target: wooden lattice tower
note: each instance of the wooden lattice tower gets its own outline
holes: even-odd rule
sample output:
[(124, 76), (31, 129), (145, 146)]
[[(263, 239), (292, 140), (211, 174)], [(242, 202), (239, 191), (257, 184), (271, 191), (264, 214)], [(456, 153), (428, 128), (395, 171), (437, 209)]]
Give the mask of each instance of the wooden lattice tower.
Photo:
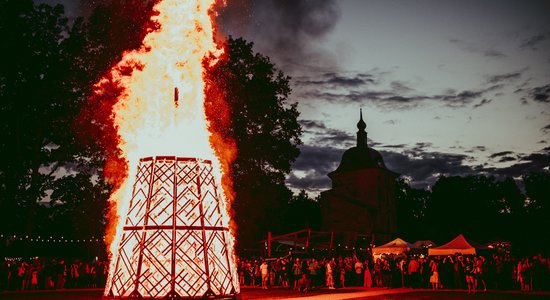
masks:
[(192, 158), (168, 157), (157, 156), (140, 159), (131, 200), (116, 258), (115, 267), (109, 273), (105, 294), (110, 297), (119, 298), (167, 298), (171, 299), (188, 298), (226, 298), (235, 297), (239, 292), (236, 268), (233, 252), (224, 197), (221, 197), (215, 181), (211, 161)]

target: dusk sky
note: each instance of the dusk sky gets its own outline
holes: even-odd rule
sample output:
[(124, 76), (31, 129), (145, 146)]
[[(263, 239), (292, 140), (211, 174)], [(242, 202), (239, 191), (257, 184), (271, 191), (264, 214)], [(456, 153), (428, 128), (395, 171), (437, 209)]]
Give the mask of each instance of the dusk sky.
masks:
[[(421, 1), (334, 1), (228, 0), (229, 6), (221, 14), (222, 31), (235, 37), (242, 36), (255, 44), (255, 50), (270, 57), (277, 67), (292, 77), (291, 102), (299, 102), (300, 120), (304, 131), (302, 153), (295, 163), (287, 182), (295, 190), (304, 189), (314, 196), (319, 192), (330, 188), (330, 180), (326, 175), (338, 166), (343, 151), (354, 145), (360, 107), (366, 123), (370, 146), (381, 152), (388, 168), (408, 178), (414, 187), (429, 187), (440, 176), (481, 174), (518, 177), (531, 171), (548, 170), (550, 162), (550, 27), (550, 1), (443, 1), (439, 0)], [(76, 1), (65, 1), (69, 15), (79, 15), (86, 6)]]
[(331, 180), (325, 175), (338, 166), (343, 151), (354, 145), (359, 108), (363, 109), (371, 146), (382, 153), (388, 168), (408, 177), (414, 187), (429, 187), (440, 176), (479, 174), (519, 176), (530, 171), (548, 170), (549, 160), (550, 108), (550, 1), (544, 1), (347, 1), (299, 1), (255, 1), (248, 8), (250, 19), (248, 24), (228, 13), (226, 31), (235, 36), (242, 36), (254, 42), (258, 51), (271, 57), (284, 72), (292, 76), (293, 89), (292, 100), (299, 102), (300, 119), (304, 129), (302, 153), (296, 162), (287, 182), (294, 188), (315, 192), (329, 189)]

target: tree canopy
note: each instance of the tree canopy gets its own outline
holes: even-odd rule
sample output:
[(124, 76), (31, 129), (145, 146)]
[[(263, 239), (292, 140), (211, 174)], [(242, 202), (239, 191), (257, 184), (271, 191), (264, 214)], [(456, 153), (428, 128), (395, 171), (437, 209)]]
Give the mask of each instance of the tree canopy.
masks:
[[(397, 205), (399, 234), (406, 238), (419, 239), (429, 239), (440, 242), (447, 241), (461, 233), (475, 240), (483, 242), (500, 241), (510, 241), (518, 251), (538, 251), (550, 248), (550, 238), (541, 232), (550, 225), (548, 211), (550, 179), (550, 171), (527, 174), (518, 182), (510, 178), (499, 179), (482, 175), (459, 177), (460, 176), (440, 177), (430, 190), (411, 188), (406, 182), (400, 181), (397, 197)], [(523, 185), (523, 190), (519, 187)]]
[[(0, 226), (3, 234), (26, 234), (34, 236), (47, 235), (86, 238), (93, 236), (102, 236), (105, 224), (105, 211), (111, 187), (103, 178), (104, 149), (97, 145), (101, 137), (86, 130), (77, 121), (82, 112), (93, 85), (112, 64), (119, 59), (123, 51), (139, 45), (147, 26), (143, 26), (151, 14), (144, 13), (152, 1), (135, 0), (132, 9), (116, 10), (131, 0), (107, 2), (96, 9), (88, 19), (78, 18), (70, 25), (61, 5), (34, 4), (32, 0), (1, 0), (0, 5), (0, 32), (5, 40), (0, 46), (0, 117), (2, 121), (0, 136), (0, 203)], [(89, 118), (88, 124), (102, 125)]]
[[(231, 167), (231, 171), (236, 195), (233, 206), (238, 227), (238, 236), (237, 241), (241, 247), (253, 247), (269, 230), (274, 231), (281, 223), (281, 213), (292, 196), (284, 182), (292, 163), (299, 154), (301, 128), (297, 120), (298, 114), (297, 103), (288, 103), (288, 97), (290, 93), (289, 78), (275, 68), (267, 56), (253, 52), (253, 44), (242, 39), (229, 37), (225, 44), (225, 53), (220, 62), (206, 70), (207, 88), (206, 111), (213, 128), (227, 139), (233, 139), (237, 149), (237, 156)], [(230, 110), (228, 118), (220, 118), (221, 111), (220, 104), (213, 95), (222, 94)]]

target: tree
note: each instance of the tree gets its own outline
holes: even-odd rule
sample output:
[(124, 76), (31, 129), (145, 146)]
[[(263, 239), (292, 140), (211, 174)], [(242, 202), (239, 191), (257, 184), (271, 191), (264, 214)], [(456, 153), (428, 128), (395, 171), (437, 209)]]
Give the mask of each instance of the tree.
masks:
[(404, 179), (400, 178), (397, 180), (396, 199), (397, 225), (399, 234), (405, 237), (416, 238), (431, 238), (426, 235), (426, 207), (430, 199), (431, 195), (430, 191), (421, 189), (412, 188)]
[(535, 249), (539, 251), (543, 249), (550, 250), (550, 237), (546, 234), (540, 235), (541, 229), (543, 233), (545, 228), (550, 228), (550, 172), (546, 171), (541, 171), (528, 174), (522, 177), (527, 198), (526, 207), (526, 218), (524, 219), (525, 223), (518, 224), (521, 230), (523, 236), (527, 236), (529, 244)]
[(56, 172), (62, 169), (68, 171), (66, 162), (71, 161), (75, 146), (73, 137), (67, 129), (71, 127), (71, 121), (78, 112), (77, 106), (71, 102), (71, 92), (64, 87), (69, 61), (63, 50), (63, 43), (67, 29), (67, 20), (63, 15), (63, 6), (34, 5), (30, 0), (1, 2), (0, 33), (4, 40), (0, 49), (1, 62), (0, 71), (0, 94), (2, 127), (0, 131), (0, 183), (0, 212), (1, 226), (4, 231), (16, 233), (24, 231), (34, 231), (38, 202), (46, 197), (56, 179)]
[(51, 6), (44, 4), (36, 5), (30, 0), (1, 0), (0, 5), (0, 29), (4, 42), (0, 44), (0, 116), (2, 120), (0, 134), (0, 226), (3, 233), (26, 233), (32, 235), (48, 234), (81, 237), (101, 234), (104, 226), (104, 214), (111, 186), (104, 181), (102, 173), (105, 158), (104, 143), (99, 143), (107, 126), (99, 123), (100, 119), (81, 113), (83, 107), (90, 108), (86, 103), (93, 85), (126, 50), (139, 45), (144, 34), (153, 24), (148, 24), (153, 1), (130, 0), (118, 1), (106, 1), (93, 12), (89, 20), (76, 19), (70, 28), (61, 5)]
[(301, 190), (298, 194), (293, 196), (288, 206), (288, 212), (284, 221), (285, 226), (284, 231), (288, 232), (300, 230), (305, 228), (309, 228), (313, 230), (321, 230), (321, 213), (318, 199), (313, 199), (307, 194), (305, 190)]
[(529, 214), (540, 214), (548, 216), (550, 213), (550, 172), (546, 171), (541, 172), (536, 172), (525, 175), (522, 179), (526, 190), (526, 195), (529, 199), (528, 204), (526, 209)]
[(427, 227), (430, 232), (429, 236), (442, 241), (446, 240), (460, 233), (477, 240), (488, 240), (502, 233), (508, 234), (499, 229), (505, 224), (502, 207), (508, 204), (502, 203), (501, 185), (494, 177), (476, 176), (461, 177), (457, 176), (450, 177), (440, 177), (433, 186), (431, 196), (426, 208), (426, 215)]
[(290, 93), (289, 78), (275, 68), (268, 57), (253, 52), (253, 44), (240, 38), (236, 39), (229, 37), (225, 44), (225, 54), (216, 65), (206, 64), (206, 93), (207, 97), (206, 110), (212, 129), (229, 144), (235, 143), (238, 155), (230, 168), (232, 174), (236, 196), (233, 206), (238, 227), (238, 236), (237, 241), (239, 248), (255, 246), (256, 242), (264, 237), (266, 231), (277, 231), (279, 225), (277, 213), (288, 203), (291, 194), (284, 185), (285, 176), (290, 170), (291, 164), (299, 154), (301, 127), (297, 121), (298, 113), (296, 103), (288, 104), (288, 97)]

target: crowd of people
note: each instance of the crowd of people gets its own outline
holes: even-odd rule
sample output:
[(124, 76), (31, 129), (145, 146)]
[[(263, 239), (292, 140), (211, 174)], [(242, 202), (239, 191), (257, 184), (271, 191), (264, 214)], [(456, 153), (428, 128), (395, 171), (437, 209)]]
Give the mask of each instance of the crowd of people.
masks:
[(478, 255), (456, 255), (444, 256), (417, 256), (391, 255), (374, 258), (367, 256), (360, 258), (356, 255), (331, 257), (292, 258), (292, 256), (273, 259), (241, 259), (238, 264), (239, 281), (242, 286), (259, 286), (263, 288), (276, 287), (291, 288), (304, 291), (321, 287), (334, 288), (353, 286), (368, 288), (375, 287), (393, 288), (402, 287), (439, 289), (467, 289), (470, 294), (491, 289), (509, 290), (516, 289), (526, 291), (550, 289), (550, 258), (539, 255), (519, 259), (508, 255), (490, 254), (486, 256)]
[(62, 259), (49, 259), (36, 257), (27, 260), (21, 259), (6, 258), (0, 265), (0, 291), (33, 290), (47, 290), (71, 288), (87, 288), (104, 287), (108, 269), (108, 262), (95, 259), (91, 261), (87, 261), (77, 260), (69, 261)]
[[(391, 255), (378, 257), (351, 255), (304, 257), (296, 257), (290, 254), (284, 257), (261, 259), (240, 258), (237, 265), (240, 285), (258, 287), (265, 289), (278, 287), (298, 290), (302, 292), (322, 287), (331, 289), (351, 286), (369, 288), (392, 288), (403, 287), (441, 289), (467, 289), (470, 294), (490, 289), (531, 291), (550, 289), (550, 258), (539, 255), (529, 257), (515, 258), (508, 254), (432, 256), (414, 255)], [(108, 272), (108, 262), (95, 259), (92, 261), (34, 258), (29, 260), (15, 259), (5, 259), (0, 266), (0, 291), (104, 287)]]

